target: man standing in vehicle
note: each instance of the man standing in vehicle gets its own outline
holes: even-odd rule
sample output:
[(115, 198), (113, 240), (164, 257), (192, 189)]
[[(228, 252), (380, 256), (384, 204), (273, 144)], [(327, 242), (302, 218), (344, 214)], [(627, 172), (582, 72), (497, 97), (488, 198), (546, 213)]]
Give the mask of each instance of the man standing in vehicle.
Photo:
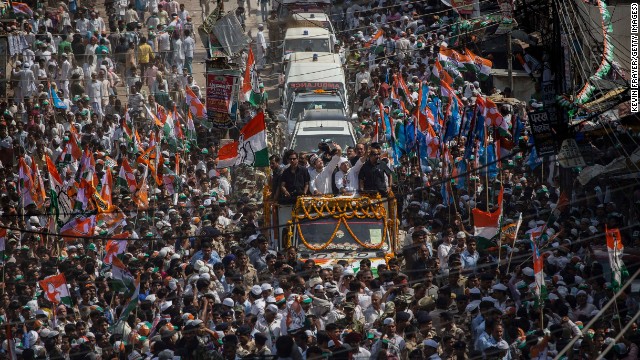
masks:
[(379, 193), (385, 197), (389, 194), (392, 184), (390, 175), (390, 171), (385, 163), (380, 160), (381, 152), (381, 146), (377, 143), (372, 143), (370, 147), (369, 159), (362, 167), (358, 176), (359, 182), (359, 188), (360, 192), (369, 193)]
[(279, 191), (280, 192), (279, 197), (283, 203), (294, 203), (297, 197), (305, 194), (308, 192), (310, 179), (309, 173), (306, 168), (299, 166), (299, 158), (297, 152), (292, 152), (289, 156), (289, 167), (284, 170), (281, 176)]

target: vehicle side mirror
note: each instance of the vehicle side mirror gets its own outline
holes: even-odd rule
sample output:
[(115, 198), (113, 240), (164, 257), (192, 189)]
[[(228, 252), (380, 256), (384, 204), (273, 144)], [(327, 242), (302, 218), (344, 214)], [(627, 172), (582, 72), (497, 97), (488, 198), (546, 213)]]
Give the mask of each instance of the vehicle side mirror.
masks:
[(358, 121), (358, 115), (357, 113), (353, 113), (351, 116), (351, 121), (356, 122)]
[(283, 115), (285, 114), (278, 114), (277, 119), (277, 121), (282, 122), (287, 122), (287, 120), (285, 116)]

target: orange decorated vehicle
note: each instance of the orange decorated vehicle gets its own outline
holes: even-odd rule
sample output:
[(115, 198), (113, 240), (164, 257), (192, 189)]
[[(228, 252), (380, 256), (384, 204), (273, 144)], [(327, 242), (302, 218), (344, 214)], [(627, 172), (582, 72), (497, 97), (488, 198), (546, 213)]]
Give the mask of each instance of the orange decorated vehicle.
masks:
[(393, 256), (398, 248), (398, 231), (397, 204), (395, 198), (383, 198), (377, 195), (336, 196), (299, 196), (294, 204), (280, 204), (275, 201), (265, 201), (265, 224), (269, 224), (269, 237), (274, 247), (278, 252), (294, 245), (303, 259), (311, 259), (321, 266), (330, 266), (343, 259), (348, 261), (353, 270), (359, 269), (359, 260), (368, 259), (372, 261), (372, 269), (375, 273), (377, 265), (384, 263)]

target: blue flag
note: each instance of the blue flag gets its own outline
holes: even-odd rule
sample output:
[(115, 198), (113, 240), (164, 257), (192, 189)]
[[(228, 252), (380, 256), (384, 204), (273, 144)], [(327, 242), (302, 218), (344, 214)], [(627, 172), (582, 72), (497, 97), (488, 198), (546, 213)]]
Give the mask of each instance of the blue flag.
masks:
[(514, 126), (513, 142), (518, 145), (518, 141), (520, 137), (520, 135), (524, 129), (524, 126), (521, 121), (520, 116), (516, 116), (516, 122)]
[(54, 107), (57, 109), (67, 109), (67, 105), (62, 101), (56, 93), (56, 91), (55, 93), (51, 87), (49, 89)]
[(456, 175), (458, 176), (455, 180), (455, 185), (457, 189), (465, 189), (466, 187), (466, 178), (467, 166), (465, 161), (463, 160), (459, 160), (456, 165), (457, 173)]
[[(537, 151), (535, 147), (536, 146), (532, 146), (531, 151), (529, 157), (527, 161), (528, 166), (533, 170), (539, 166), (540, 166), (542, 162), (542, 158), (541, 158), (537, 155)], [(533, 143), (532, 141), (529, 143)]]
[(481, 145), (478, 151), (478, 156), (480, 163), (482, 167), (481, 174), (488, 176), (489, 180), (494, 180), (498, 174), (498, 170), (496, 153), (496, 149), (494, 143), (489, 143), (486, 147)]
[(451, 106), (451, 114), (447, 123), (446, 132), (444, 137), (444, 141), (447, 142), (453, 139), (459, 134), (461, 125), (461, 115), (460, 117), (458, 102), (454, 100)]

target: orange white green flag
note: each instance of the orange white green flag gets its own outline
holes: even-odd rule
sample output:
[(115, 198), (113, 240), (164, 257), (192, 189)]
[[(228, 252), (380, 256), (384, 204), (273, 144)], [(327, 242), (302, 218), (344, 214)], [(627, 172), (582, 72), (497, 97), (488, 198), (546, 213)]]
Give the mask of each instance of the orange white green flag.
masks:
[(55, 304), (59, 304), (61, 303), (72, 307), (71, 299), (66, 280), (64, 274), (55, 275), (49, 276), (39, 282), (39, 284), (43, 292), (46, 299)]
[(216, 167), (219, 168), (227, 168), (235, 165), (238, 154), (238, 142), (234, 141), (224, 145), (219, 149)]
[(249, 165), (255, 167), (264, 167), (269, 166), (269, 160), (267, 144), (267, 138), (265, 121), (263, 112), (259, 112), (256, 116), (245, 125), (240, 132), (240, 136), (238, 140), (238, 147), (236, 165), (243, 164)]
[(618, 228), (610, 229), (606, 228), (606, 239), (608, 252), (612, 274), (612, 286), (615, 290), (620, 289), (623, 279), (629, 275), (622, 258), (624, 252), (624, 248), (621, 237), (621, 234)]
[(259, 78), (256, 66), (255, 58), (252, 50), (250, 46), (247, 60), (243, 80), (242, 90), (245, 100), (249, 102), (254, 106), (258, 105), (260, 92), (259, 85)]
[(189, 110), (194, 117), (198, 119), (207, 119), (207, 111), (205, 107), (200, 100), (193, 91), (187, 84), (185, 87), (185, 93), (186, 101), (189, 107)]

